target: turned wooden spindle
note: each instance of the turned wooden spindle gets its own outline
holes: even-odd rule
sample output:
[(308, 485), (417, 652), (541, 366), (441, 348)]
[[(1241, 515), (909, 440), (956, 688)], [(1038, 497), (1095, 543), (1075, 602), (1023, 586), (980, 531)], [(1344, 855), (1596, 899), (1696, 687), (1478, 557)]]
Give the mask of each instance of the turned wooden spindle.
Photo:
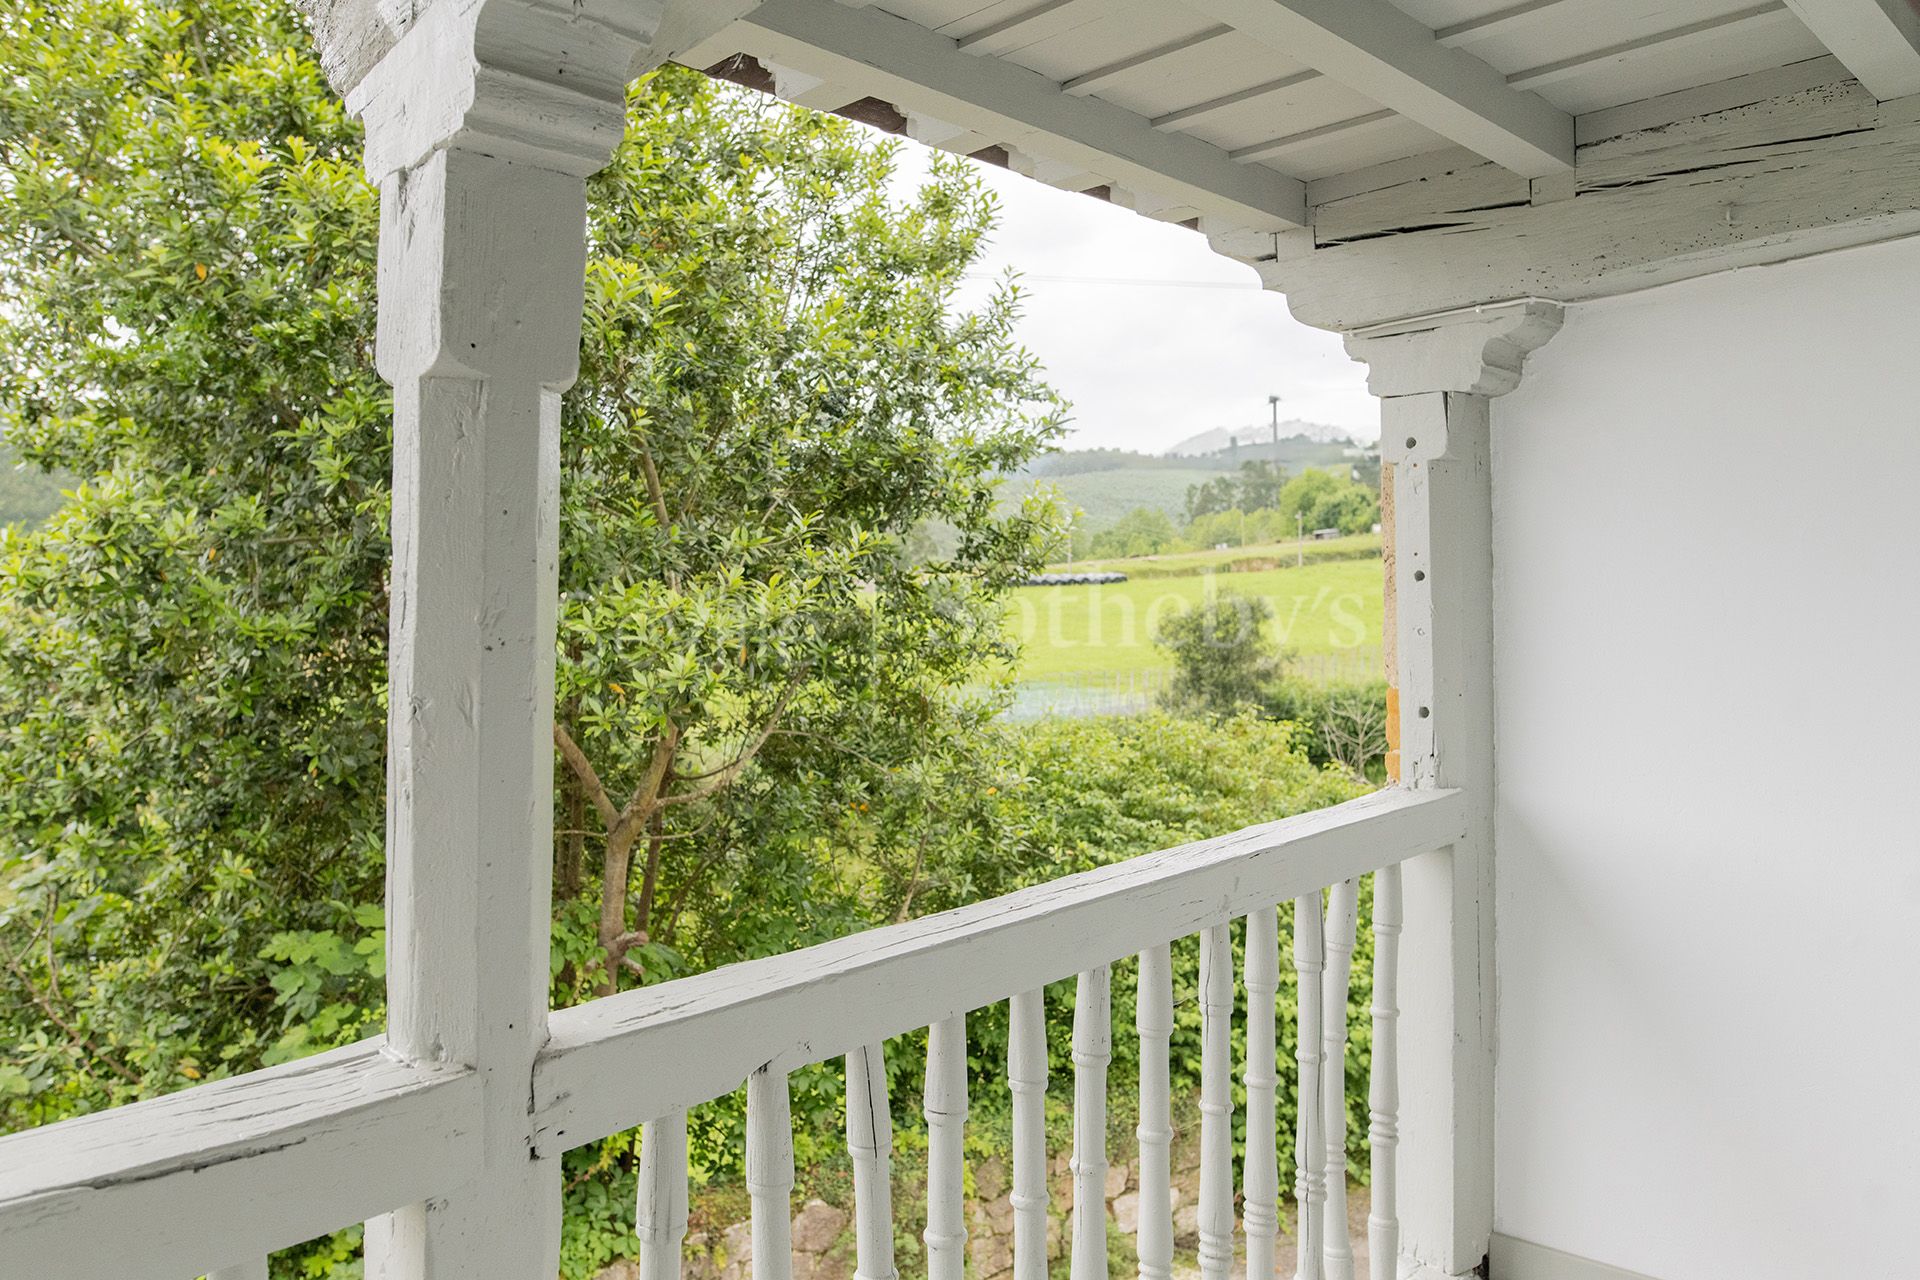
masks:
[(923, 1236), (927, 1251), (927, 1280), (963, 1280), (967, 1234), (964, 1213), (964, 1129), (968, 1108), (965, 1015), (957, 1015), (933, 1024), (929, 1031), (923, 1110), (929, 1127), (927, 1223)]
[(791, 1280), (791, 1192), (795, 1180), (788, 1077), (765, 1066), (749, 1076), (747, 1088), (747, 1136), (745, 1178), (751, 1206), (751, 1274), (754, 1280)]
[(1074, 1198), (1071, 1210), (1070, 1280), (1108, 1280), (1105, 1185), (1107, 1166), (1105, 1147), (1107, 1071), (1111, 1056), (1111, 1011), (1110, 970), (1103, 966), (1079, 974), (1073, 1032), (1073, 1060), (1075, 1068), (1074, 1143), (1072, 1166)]
[(877, 1043), (858, 1048), (846, 1056), (846, 1117), (847, 1143), (853, 1169), (856, 1228), (856, 1280), (895, 1280), (898, 1274), (894, 1259), (891, 1178), (892, 1130), (883, 1044)]
[(1321, 1131), (1321, 1057), (1323, 1053), (1321, 975), (1325, 965), (1320, 893), (1294, 899), (1294, 960), (1298, 983), (1297, 1065), (1298, 1069), (1298, 1118), (1296, 1142), (1296, 1280), (1323, 1280), (1321, 1217), (1325, 1193), (1325, 1146)]
[(682, 1245), (688, 1226), (687, 1145), (686, 1112), (680, 1111), (643, 1124), (636, 1207), (636, 1234), (640, 1242), (640, 1280), (680, 1280), (682, 1259)]
[(1010, 1003), (1010, 1030), (1008, 1070), (1013, 1109), (1013, 1163), (1011, 1196), (1014, 1232), (1014, 1280), (1047, 1280), (1048, 1189), (1045, 1114), (1048, 1062), (1044, 1008), (1044, 989), (1038, 988), (1014, 996)]
[(1354, 1280), (1354, 1256), (1347, 1226), (1346, 1163), (1347, 1120), (1345, 1086), (1345, 1067), (1352, 957), (1356, 939), (1357, 881), (1348, 880), (1332, 886), (1328, 894), (1322, 1010), (1323, 1033), (1322, 1118), (1325, 1141), (1326, 1202), (1322, 1220), (1324, 1270), (1326, 1280)]
[(1373, 921), (1374, 939), (1371, 1064), (1369, 1093), (1372, 1196), (1368, 1230), (1371, 1280), (1396, 1280), (1399, 1243), (1396, 1168), (1399, 1105), (1397, 999), (1399, 937), (1402, 929), (1401, 868), (1397, 865), (1381, 869), (1374, 877)]
[(1228, 1280), (1233, 1260), (1234, 1205), (1233, 1200), (1231, 1064), (1230, 1026), (1234, 999), (1230, 928), (1223, 924), (1211, 927), (1201, 935), (1199, 984), (1202, 1022), (1201, 1113), (1201, 1160), (1199, 1193), (1198, 1264), (1202, 1280)]
[(1139, 1280), (1170, 1280), (1174, 1248), (1172, 1221), (1170, 1146), (1172, 1137), (1170, 1067), (1170, 1038), (1173, 1027), (1172, 969), (1170, 947), (1164, 944), (1140, 953), (1135, 1023), (1139, 1039), (1139, 1121), (1137, 1132), (1139, 1159), (1137, 1250)]
[(1270, 1280), (1274, 1273), (1278, 1222), (1278, 1166), (1276, 1112), (1277, 1065), (1276, 1014), (1279, 967), (1277, 910), (1271, 906), (1247, 916), (1245, 935), (1245, 985), (1248, 999), (1244, 1083), (1248, 1106), (1242, 1180), (1248, 1280)]

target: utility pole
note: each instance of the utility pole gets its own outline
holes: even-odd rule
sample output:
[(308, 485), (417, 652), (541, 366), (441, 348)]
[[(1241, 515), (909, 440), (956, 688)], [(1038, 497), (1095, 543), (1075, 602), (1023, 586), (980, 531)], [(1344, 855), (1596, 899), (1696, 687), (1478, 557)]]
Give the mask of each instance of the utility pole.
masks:
[(1304, 567), (1304, 510), (1297, 513), (1297, 567)]
[(1278, 453), (1277, 447), (1279, 442), (1278, 429), (1278, 407), (1283, 397), (1276, 394), (1270, 394), (1268, 398), (1271, 412), (1271, 421), (1272, 441), (1275, 447), (1275, 456), (1277, 461)]

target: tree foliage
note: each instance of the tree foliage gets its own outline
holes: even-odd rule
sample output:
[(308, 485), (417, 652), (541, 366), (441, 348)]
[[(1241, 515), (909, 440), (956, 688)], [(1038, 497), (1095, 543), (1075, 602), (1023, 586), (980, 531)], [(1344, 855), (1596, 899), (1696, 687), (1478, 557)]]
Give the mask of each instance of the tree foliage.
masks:
[[(17, 1128), (368, 1035), (378, 1025), (390, 403), (371, 365), (377, 199), (359, 172), (360, 135), (326, 85), (288, 6), (235, 0), (46, 0), (0, 14), (0, 331), (13, 358), (0, 373), (0, 431), (25, 458), (85, 478), (48, 527), (0, 543), (0, 1037), (0, 1125)], [(904, 199), (889, 193), (890, 152), (848, 124), (761, 104), (675, 70), (635, 85), (620, 157), (594, 184), (582, 377), (563, 407), (561, 695), (555, 943), (556, 1000), (798, 944), (966, 895), (973, 873), (950, 855), (972, 841), (998, 769), (985, 734), (1002, 587), (1035, 564), (1055, 518), (1044, 502), (998, 512), (992, 484), (1051, 438), (1058, 407), (1010, 336), (1012, 289), (965, 313), (953, 295), (995, 212), (966, 167), (947, 163)], [(934, 518), (959, 530), (953, 554), (917, 563), (901, 551), (909, 532)]]

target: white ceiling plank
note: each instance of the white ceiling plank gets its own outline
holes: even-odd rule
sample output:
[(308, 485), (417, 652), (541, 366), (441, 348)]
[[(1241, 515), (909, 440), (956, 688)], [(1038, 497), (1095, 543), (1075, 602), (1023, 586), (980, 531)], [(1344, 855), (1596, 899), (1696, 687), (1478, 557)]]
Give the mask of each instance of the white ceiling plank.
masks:
[(1236, 162), (1249, 163), (1268, 159), (1277, 154), (1304, 144), (1398, 118), (1395, 112), (1379, 111), (1282, 136), (1260, 143), (1238, 148), (1229, 153)]
[(1885, 101), (1920, 93), (1920, 11), (1907, 0), (1786, 0), (1796, 15), (1878, 100)]
[(1436, 29), (1435, 34), (1436, 41), (1450, 47), (1458, 47), (1499, 36), (1524, 27), (1545, 16), (1552, 16), (1551, 11), (1569, 6), (1577, 0), (1525, 0), (1493, 13)]
[(1008, 62), (961, 52), (956, 41), (874, 7), (856, 11), (833, 0), (769, 0), (732, 29), (743, 51), (892, 102), (900, 111), (926, 115), (996, 139), (1005, 146), (1104, 176), (1107, 180), (1261, 229), (1275, 230), (1307, 224), (1303, 183), (1277, 172), (1234, 163), (1223, 150), (1199, 139), (1155, 131), (1144, 118), (1098, 98), (1068, 96), (1054, 81)]
[(1722, 38), (1737, 29), (1753, 29), (1763, 26), (1794, 22), (1794, 14), (1778, 0), (1712, 18), (1648, 34), (1604, 48), (1513, 73), (1507, 77), (1508, 83), (1517, 88), (1529, 88), (1557, 82), (1583, 73), (1604, 63), (1623, 60), (1652, 50)]
[(1497, 71), (1464, 51), (1439, 44), (1432, 31), (1385, 0), (1184, 0), (1189, 8), (1233, 27), (1290, 58), (1307, 64), (1389, 109), (1526, 177), (1541, 177), (1570, 170), (1574, 161), (1573, 118), (1534, 94), (1511, 87)]
[(1190, 129), (1208, 117), (1256, 99), (1278, 93), (1304, 83), (1323, 78), (1319, 71), (1307, 70), (1155, 116), (1150, 122), (1155, 129), (1170, 131)]
[(1157, 46), (1128, 58), (1122, 59), (1079, 75), (1064, 83), (1063, 90), (1072, 94), (1091, 94), (1120, 76), (1160, 60), (1204, 45), (1233, 34), (1233, 29), (1225, 26), (1216, 26), (1195, 34)]

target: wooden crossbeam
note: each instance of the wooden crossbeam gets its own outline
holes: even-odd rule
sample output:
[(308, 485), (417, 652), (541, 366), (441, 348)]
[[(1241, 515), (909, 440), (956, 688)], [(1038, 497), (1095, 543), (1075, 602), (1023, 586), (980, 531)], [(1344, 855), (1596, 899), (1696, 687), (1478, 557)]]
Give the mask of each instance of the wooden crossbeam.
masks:
[(1510, 86), (1496, 70), (1463, 51), (1441, 44), (1429, 29), (1385, 0), (1187, 0), (1189, 8), (1237, 29), (1287, 57), (1307, 64), (1371, 99), (1525, 177), (1543, 177), (1569, 170), (1574, 162), (1573, 118), (1532, 93)]
[(1920, 93), (1920, 10), (1909, 0), (1785, 0), (1794, 13), (1877, 99), (1884, 101)]
[(892, 104), (908, 117), (925, 116), (995, 140), (1002, 146), (1092, 174), (1115, 184), (1260, 230), (1279, 230), (1307, 224), (1303, 183), (1263, 167), (1235, 163), (1224, 150), (1199, 139), (1156, 130), (1145, 118), (1096, 97), (1070, 94), (1043, 75), (1001, 60), (962, 51), (955, 40), (876, 8), (854, 9), (833, 0), (768, 0), (723, 37), (770, 66), (794, 68)]

